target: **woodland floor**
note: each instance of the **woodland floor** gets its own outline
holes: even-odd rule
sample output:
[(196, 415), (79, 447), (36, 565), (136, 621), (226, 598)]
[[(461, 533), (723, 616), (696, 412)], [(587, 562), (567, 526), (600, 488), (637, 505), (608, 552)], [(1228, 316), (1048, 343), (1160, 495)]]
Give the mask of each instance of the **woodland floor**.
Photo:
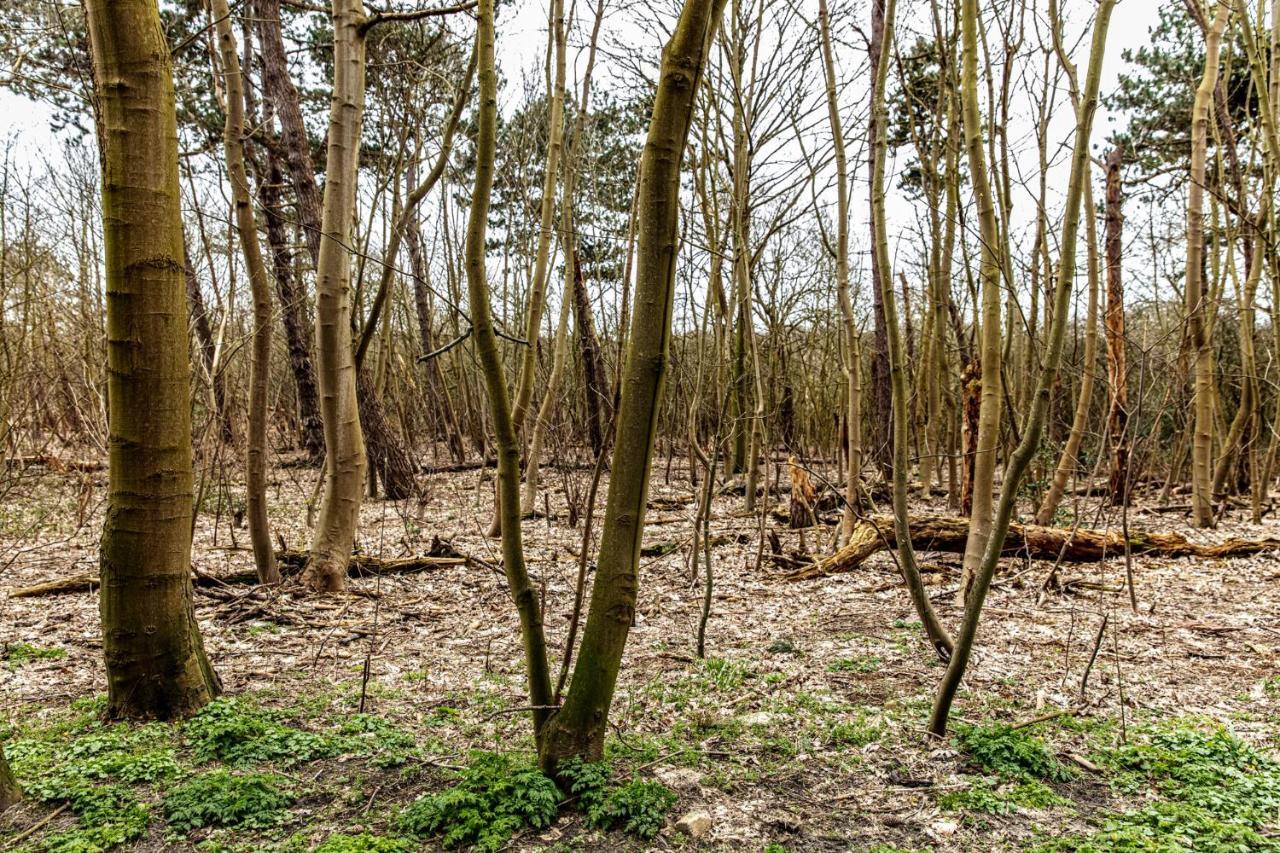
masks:
[[(988, 601), (979, 647), (954, 715), (962, 735), (932, 746), (922, 734), (940, 665), (926, 645), (891, 558), (880, 553), (855, 573), (792, 584), (766, 559), (757, 566), (758, 518), (741, 515), (741, 496), (718, 498), (712, 528), (730, 541), (715, 548), (715, 592), (704, 661), (693, 654), (701, 591), (689, 587), (687, 561), (694, 497), (678, 465), (667, 480), (661, 462), (654, 472), (645, 541), (662, 555), (643, 558), (639, 607), (614, 705), (609, 753), (615, 778), (657, 779), (679, 794), (660, 833), (649, 842), (589, 828), (571, 807), (546, 830), (522, 829), (506, 850), (781, 850), (1262, 849), (1276, 841), (1280, 795), (1280, 563), (1274, 555), (1219, 561), (1134, 559), (1139, 613), (1130, 612), (1122, 562), (1061, 567), (1063, 581), (1085, 581), (1036, 601), (1050, 564), (1008, 560)], [(11, 760), (25, 787), (38, 791), (72, 756), (139, 742), (157, 746), (156, 770), (112, 780), (151, 814), (121, 850), (310, 850), (337, 832), (357, 837), (341, 850), (420, 849), (377, 845), (396, 833), (396, 814), (419, 795), (444, 790), (475, 750), (530, 754), (517, 620), (500, 575), (475, 565), (353, 581), (353, 594), (311, 599), (292, 587), (269, 595), (244, 585), (219, 598), (197, 591), (195, 604), (205, 644), (232, 702), (227, 713), (274, 722), (258, 729), (283, 738), (284, 749), (209, 761), (179, 726), (128, 727), (99, 722), (105, 688), (96, 592), (0, 600), (0, 706)], [(0, 501), (0, 588), (6, 590), (75, 574), (94, 573), (106, 473), (55, 473), (33, 468)], [(365, 503), (360, 549), (383, 558), (423, 553), (437, 535), (465, 554), (498, 564), (498, 544), (484, 536), (492, 500), (491, 470), (426, 476), (426, 502)], [(222, 763), (271, 774), (290, 799), (275, 815), (244, 828), (177, 830), (165, 820), (164, 795)], [(546, 591), (545, 622), (557, 665), (569, 618), (581, 531), (565, 524), (565, 482), (584, 495), (590, 471), (546, 471), (552, 518), (529, 518), (524, 528), (531, 573)], [(1232, 778), (1269, 793), (1237, 826), (1184, 829), (1204, 818), (1180, 777), (1184, 747), (1220, 767), (1221, 726), (1252, 747)], [(62, 807), (56, 790), (0, 816), (0, 849), (82, 849), (90, 817)], [(210, 482), (197, 528), (194, 565), (207, 575), (252, 569), (247, 532), (233, 529), (237, 485), (225, 496)], [(305, 547), (306, 503), (317, 472), (304, 466), (274, 469), (270, 519), (288, 547)], [(1252, 526), (1236, 511), (1209, 533), (1189, 531), (1181, 515), (1146, 513), (1140, 501), (1128, 518), (1134, 529), (1178, 530), (1196, 541), (1280, 536), (1280, 519)], [(922, 555), (933, 597), (948, 625), (956, 625), (957, 556)], [(696, 809), (711, 815), (711, 829), (696, 840), (676, 830), (677, 819)], [(1081, 681), (1104, 612), (1110, 621), (1082, 699)], [(351, 735), (336, 754), (290, 734)], [(1090, 502), (1085, 526), (1119, 525), (1119, 518)], [(807, 532), (809, 550), (829, 550), (830, 527)], [(1124, 846), (1164, 833), (1185, 847)], [(799, 534), (768, 518), (786, 548), (799, 547)], [(349, 724), (360, 705), (366, 655), (369, 671), (362, 725)], [(1024, 723), (1066, 708), (1074, 711), (1014, 730), (992, 725)], [(946, 512), (944, 504), (916, 502), (917, 511)]]

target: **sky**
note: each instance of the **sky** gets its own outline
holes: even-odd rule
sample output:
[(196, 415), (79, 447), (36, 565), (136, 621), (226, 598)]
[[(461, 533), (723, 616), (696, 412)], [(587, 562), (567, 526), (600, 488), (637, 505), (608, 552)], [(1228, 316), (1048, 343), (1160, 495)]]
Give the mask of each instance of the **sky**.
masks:
[[(522, 93), (521, 76), (541, 76), (546, 42), (546, 0), (520, 0), (500, 12), (498, 24), (498, 57), (502, 75), (510, 82), (502, 94), (505, 108), (511, 108)], [(0, 90), (0, 140), (16, 136), (15, 157), (38, 167), (39, 161), (57, 157), (61, 146), (49, 127), (50, 109)], [(1144, 45), (1161, 0), (1120, 0), (1112, 16), (1101, 87), (1104, 94), (1113, 89), (1124, 66), (1122, 50)], [(1028, 178), (1028, 188), (1015, 190), (1014, 239), (1020, 245), (1034, 213), (1034, 128), (1027, 97), (1015, 91), (1015, 115), (1009, 134), (1015, 148), (1022, 148), (1018, 161)], [(597, 66), (597, 90), (606, 86), (612, 71), (610, 54), (619, 47), (656, 57), (658, 45), (643, 46), (648, 37), (636, 23), (637, 5), (624, 12), (606, 13), (602, 34), (603, 51)], [(866, 56), (850, 26), (854, 21), (845, 20), (847, 43), (839, 45), (841, 33), (837, 32), (838, 77), (855, 79), (846, 94), (849, 114), (865, 115), (859, 91), (865, 91)], [(1074, 59), (1083, 72), (1088, 50), (1088, 33), (1082, 31), (1091, 19), (1095, 0), (1058, 0), (1068, 29), (1068, 45), (1076, 44)], [(887, 204), (890, 233), (897, 236), (892, 251), (914, 251), (911, 227), (919, 213), (910, 202), (891, 193)], [(570, 39), (570, 82), (580, 75), (586, 52), (580, 49), (591, 11), (585, 3), (577, 8), (580, 25)], [(1049, 177), (1050, 208), (1056, 210), (1069, 168), (1066, 151), (1059, 151)], [(856, 265), (865, 254), (866, 204), (854, 204), (851, 227)], [(1075, 121), (1070, 109), (1058, 108), (1050, 126), (1050, 140), (1070, 142)], [(1104, 108), (1097, 117), (1093, 138), (1096, 156), (1114, 123)], [(916, 15), (923, 6), (916, 0), (900, 0), (899, 15)], [(811, 19), (816, 16), (816, 0), (798, 0), (803, 15)], [(853, 13), (860, 26), (867, 9), (865, 0), (853, 0)], [(674, 13), (675, 4), (653, 0), (653, 6)], [(905, 17), (899, 28), (900, 35), (911, 28), (911, 21)], [(865, 182), (855, 189), (855, 199), (864, 198)], [(418, 3), (403, 0), (398, 5), (410, 8)], [(846, 127), (846, 133), (856, 136), (859, 129)], [(893, 175), (896, 164), (890, 161), (888, 174)], [(886, 185), (892, 188), (896, 183), (891, 176)]]

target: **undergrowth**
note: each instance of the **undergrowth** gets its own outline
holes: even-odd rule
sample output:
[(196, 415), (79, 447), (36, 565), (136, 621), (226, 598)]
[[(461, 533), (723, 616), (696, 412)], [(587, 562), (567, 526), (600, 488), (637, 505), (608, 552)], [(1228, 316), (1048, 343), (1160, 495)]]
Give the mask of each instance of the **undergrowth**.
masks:
[(957, 724), (954, 728), (957, 745), (979, 765), (987, 771), (1011, 778), (1029, 780), (1065, 781), (1074, 777), (1074, 773), (1058, 761), (1052, 750), (1039, 738), (1024, 729), (1000, 723), (982, 725)]
[(295, 797), (285, 788), (288, 780), (272, 774), (258, 773), (234, 774), (222, 768), (196, 776), (175, 788), (163, 800), (164, 812), (170, 829), (182, 832), (204, 827), (224, 827), (242, 829), (262, 829), (274, 826), (282, 821)]
[(1234, 853), (1280, 851), (1274, 828), (1280, 817), (1280, 761), (1245, 743), (1221, 726), (1192, 720), (1166, 724), (1148, 730), (1140, 740), (1102, 751), (1099, 761), (1113, 773), (1112, 784), (1120, 793), (1154, 795), (1159, 798), (1132, 810), (1103, 816), (1095, 833), (1060, 838), (1041, 846), (1039, 850), (1079, 853), (1182, 853)]

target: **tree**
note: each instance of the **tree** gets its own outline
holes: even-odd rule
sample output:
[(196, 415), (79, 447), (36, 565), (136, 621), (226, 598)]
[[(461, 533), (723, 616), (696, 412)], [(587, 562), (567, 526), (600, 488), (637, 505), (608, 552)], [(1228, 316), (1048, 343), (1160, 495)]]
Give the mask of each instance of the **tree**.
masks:
[(0, 814), (22, 799), (21, 789), (4, 755), (2, 747), (0, 750)]
[(1212, 24), (1205, 34), (1206, 49), (1203, 75), (1197, 89), (1192, 111), (1191, 165), (1187, 207), (1187, 252), (1185, 294), (1188, 334), (1194, 360), (1194, 429), (1192, 447), (1192, 507), (1194, 524), (1199, 527), (1212, 527), (1215, 523), (1212, 488), (1213, 412), (1215, 391), (1212, 347), (1208, 329), (1206, 295), (1203, 283), (1204, 233), (1203, 199), (1206, 180), (1206, 165), (1211, 103), (1217, 83), (1220, 44), (1228, 22), (1229, 6), (1221, 2)]
[[(1011, 522), (1020, 486), (1039, 447), (1064, 343), (1072, 282), (1074, 278), (1080, 210), (1089, 169), (1089, 143), (1096, 109), (1108, 26), (1117, 0), (1102, 0), (1096, 10), (1086, 80), (1076, 111), (1076, 131), (1062, 227), (1061, 248), (1054, 297), (1053, 321), (1049, 330), (1044, 363), (1019, 442), (1006, 467), (999, 503), (985, 541), (985, 548), (965, 602), (964, 616), (947, 668), (937, 688), (928, 727), (929, 734), (939, 738), (945, 734), (952, 705), (971, 655), (983, 607)], [(977, 0), (962, 0), (961, 13), (966, 53), (975, 48), (978, 8)], [(1070, 78), (1077, 72), (1063, 52), (1060, 59)], [(1056, 2), (1049, 11), (1057, 27)], [(966, 65), (976, 57), (967, 53)], [(970, 103), (965, 106), (976, 112), (976, 104)]]
[(609, 710), (634, 611), (638, 585), (638, 567), (650, 469), (670, 342), (675, 283), (680, 170), (692, 120), (693, 106), (712, 39), (718, 26), (724, 0), (685, 0), (678, 22), (664, 50), (646, 143), (641, 161), (637, 227), (638, 239), (634, 308), (623, 375), (614, 454), (596, 576), (582, 645), (564, 704), (540, 728), (540, 762), (551, 773), (561, 762), (577, 755), (593, 761), (602, 758)]
[(109, 425), (108, 504), (100, 551), (101, 608), (108, 687), (108, 713), (114, 717), (169, 719), (194, 713), (220, 691), (220, 684), (205, 655), (193, 611), (190, 572), (193, 496), (187, 320), (184, 302), (184, 260), (178, 168), (177, 128), (168, 50), (155, 0), (88, 0), (86, 9), (97, 99), (101, 159), (106, 286)]
[(226, 115), (224, 149), (231, 186), (236, 225), (249, 279), (253, 303), (253, 319), (246, 475), (246, 511), (256, 568), (261, 583), (274, 584), (281, 580), (275, 560), (266, 505), (268, 382), (270, 365), (272, 309), (270, 287), (258, 235), (244, 150), (245, 122), (245, 95), (238, 52), (232, 30), (231, 13), (226, 0), (212, 0), (210, 10), (214, 19), (224, 76)]

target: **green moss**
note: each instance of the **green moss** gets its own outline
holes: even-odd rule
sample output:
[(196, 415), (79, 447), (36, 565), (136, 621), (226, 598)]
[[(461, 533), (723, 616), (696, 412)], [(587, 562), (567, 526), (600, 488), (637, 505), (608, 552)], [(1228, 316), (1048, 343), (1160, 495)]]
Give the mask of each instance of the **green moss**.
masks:
[(49, 648), (41, 648), (25, 642), (7, 644), (3, 656), (10, 669), (16, 669), (32, 661), (58, 659), (64, 658), (67, 654), (65, 649), (57, 647)]

